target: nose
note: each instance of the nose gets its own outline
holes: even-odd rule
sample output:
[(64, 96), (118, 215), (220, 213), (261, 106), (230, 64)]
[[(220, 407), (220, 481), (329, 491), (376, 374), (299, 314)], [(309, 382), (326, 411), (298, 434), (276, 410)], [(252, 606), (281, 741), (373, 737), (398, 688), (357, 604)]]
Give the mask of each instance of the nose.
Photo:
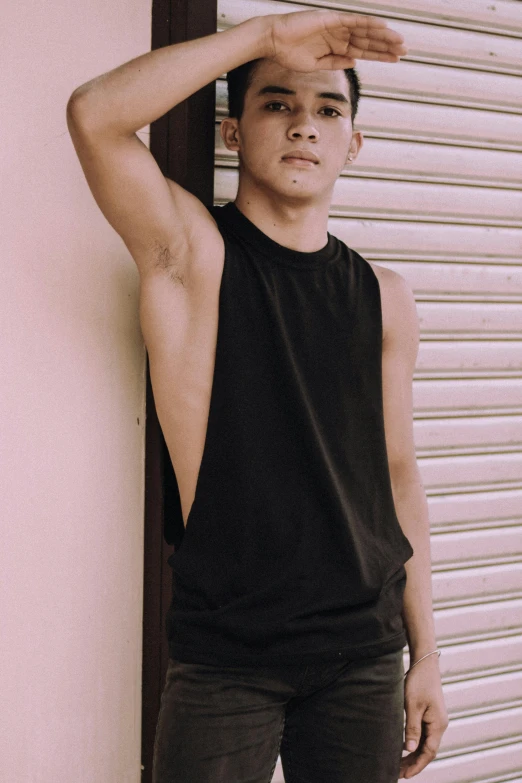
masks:
[(288, 129), (288, 137), (292, 139), (301, 138), (305, 138), (311, 140), (317, 140), (319, 136), (318, 131), (312, 120), (310, 113), (306, 112), (301, 112), (297, 115), (295, 115)]

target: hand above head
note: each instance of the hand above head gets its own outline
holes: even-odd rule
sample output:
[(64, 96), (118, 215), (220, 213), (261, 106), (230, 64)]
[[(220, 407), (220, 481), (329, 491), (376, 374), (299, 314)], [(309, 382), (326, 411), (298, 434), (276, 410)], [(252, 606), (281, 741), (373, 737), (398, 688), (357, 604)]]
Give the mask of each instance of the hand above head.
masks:
[(402, 55), (407, 54), (407, 50), (403, 43), (403, 37), (395, 31), (389, 29), (384, 21), (371, 16), (332, 11), (315, 10), (273, 15), (267, 18), (268, 28), (268, 48), (267, 57), (274, 60), (284, 67), (293, 70), (304, 72), (319, 70), (334, 70), (354, 67), (356, 59), (376, 60), (384, 62), (398, 62)]

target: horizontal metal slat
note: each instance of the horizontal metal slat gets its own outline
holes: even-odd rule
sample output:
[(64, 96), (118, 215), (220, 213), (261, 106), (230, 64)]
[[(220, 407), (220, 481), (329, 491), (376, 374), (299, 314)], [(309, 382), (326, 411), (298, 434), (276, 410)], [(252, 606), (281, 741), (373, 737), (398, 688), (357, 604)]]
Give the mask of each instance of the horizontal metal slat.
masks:
[(465, 379), (427, 380), (413, 379), (413, 399), (414, 411), (418, 414), (436, 411), (442, 414), (462, 412), (480, 414), (481, 410), (503, 412), (507, 413), (514, 409), (519, 412), (521, 407), (522, 399), (522, 378), (512, 377), (505, 378), (481, 379)]
[[(522, 375), (522, 341), (512, 340), (494, 340), (486, 341), (478, 339), (463, 341), (456, 336), (454, 343), (449, 339), (442, 341), (421, 339), (416, 364), (416, 377), (432, 377), (437, 374), (446, 374), (450, 373), (463, 374), (467, 373), (471, 374), (506, 373), (511, 372)], [(508, 328), (510, 324), (506, 324), (506, 332), (505, 337), (509, 336)]]
[(472, 148), (419, 142), (415, 143), (391, 139), (367, 138), (356, 160), (346, 168), (344, 173), (351, 177), (376, 177), (389, 179), (412, 180), (430, 182), (451, 183), (484, 187), (494, 187), (517, 188), (522, 185), (522, 163), (517, 153), (486, 149), (480, 155)]
[(452, 449), (460, 451), (469, 449), (484, 450), (513, 446), (522, 446), (522, 416), (497, 416), (483, 417), (477, 416), (466, 418), (414, 419), (414, 437), (417, 454), (421, 456), (429, 456), (432, 451), (451, 454)]
[(451, 717), (465, 713), (479, 712), (504, 708), (510, 704), (514, 705), (518, 702), (522, 703), (522, 670), (514, 672), (465, 680), (464, 682), (456, 682), (445, 684), (443, 689), (446, 706)]
[(522, 450), (511, 453), (475, 454), (463, 456), (435, 457), (421, 457), (417, 460), (422, 480), (426, 489), (448, 491), (456, 487), (475, 487), (483, 489), (499, 484), (512, 482), (520, 483), (522, 479)]
[[(489, 639), (481, 641), (447, 645), (442, 647), (442, 654), (439, 660), (440, 671), (444, 682), (456, 681), (460, 686), (465, 679), (470, 678), (474, 681), (478, 676), (494, 672), (500, 672), (516, 670), (520, 675), (520, 664), (522, 660), (522, 635), (505, 635), (500, 638)], [(406, 668), (410, 664), (406, 662)]]
[(383, 261), (378, 263), (399, 273), (408, 281), (417, 299), (423, 298), (448, 296), (469, 297), (490, 297), (491, 299), (513, 297), (520, 297), (522, 293), (522, 265), (509, 264), (466, 262), (468, 263), (440, 263), (428, 261), (419, 262), (411, 261)]
[(468, 333), (494, 334), (511, 333), (522, 337), (522, 303), (512, 302), (497, 303), (493, 302), (433, 302), (421, 301), (416, 303), (420, 325), (423, 335), (435, 334), (438, 336), (445, 333), (455, 339)]
[(520, 117), (516, 115), (462, 107), (458, 108), (448, 106), (393, 99), (381, 98), (363, 95), (360, 102), (355, 126), (368, 136), (417, 142), (442, 143), (446, 145), (460, 145), (478, 148), (487, 148), (519, 151), (521, 145), (520, 130)]
[(446, 224), (384, 220), (339, 218), (331, 217), (328, 223), (328, 231), (365, 256), (375, 252), (383, 253), (390, 250), (399, 256), (402, 250), (410, 257), (414, 254), (438, 253), (451, 256), (457, 262), (459, 254), (473, 255), (479, 252), (484, 258), (488, 256), (499, 259), (506, 258), (505, 263), (512, 259), (519, 265), (522, 259), (522, 229), (500, 228)]
[(480, 70), (469, 70), (438, 65), (411, 62), (405, 59), (395, 68), (386, 63), (367, 61), (359, 61), (357, 66), (365, 96), (386, 97), (405, 99), (423, 103), (430, 103), (492, 110), (502, 112), (514, 112), (518, 114), (522, 111), (522, 93), (520, 89), (520, 76), (490, 73)]
[(440, 647), (449, 642), (466, 641), (482, 638), (490, 638), (510, 632), (519, 633), (522, 628), (522, 599), (510, 599), (493, 602), (485, 602), (481, 604), (454, 608), (436, 609), (434, 613), (436, 634)]
[(442, 740), (439, 751), (440, 754), (453, 754), (460, 751), (469, 752), (482, 746), (504, 743), (508, 743), (512, 740), (520, 739), (522, 735), (522, 707), (514, 707), (516, 708), (487, 712), (485, 714), (451, 720)]
[(522, 562), (508, 564), (461, 568), (452, 570), (434, 571), (432, 579), (434, 605), (438, 607), (481, 601), (489, 601), (501, 598), (522, 597)]
[(498, 526), (503, 527), (522, 524), (522, 486), (519, 488), (488, 491), (466, 492), (453, 494), (433, 495), (428, 498), (430, 523), (434, 531), (440, 530), (451, 531), (456, 528), (463, 529), (470, 528), (474, 529), (487, 528)]
[[(481, 150), (489, 148), (516, 152), (522, 150), (522, 141), (520, 133), (520, 117), (513, 114), (468, 108), (456, 108), (452, 106), (426, 104), (414, 101), (374, 97), (370, 95), (363, 95), (360, 102), (355, 126), (369, 137), (462, 146), (470, 146)], [(222, 78), (216, 81), (216, 108), (218, 120), (227, 115), (226, 82)]]
[[(418, 254), (412, 255), (406, 249), (402, 249), (399, 254), (389, 251), (381, 253), (377, 251), (365, 257), (374, 263), (395, 267), (396, 265), (401, 266), (405, 269), (410, 265), (436, 265), (447, 268), (447, 274), (451, 276), (453, 267), (456, 271), (469, 269), (472, 276), (474, 266), (479, 274), (481, 269), (490, 269), (493, 275), (498, 270), (501, 275), (505, 271), (509, 275), (512, 271), (515, 275), (514, 284), (515, 292), (512, 296), (515, 301), (519, 301), (517, 269), (520, 268), (520, 258), (499, 254), (487, 258), (487, 268), (485, 258), (479, 254), (459, 254), (458, 257), (433, 253)], [(481, 301), (485, 301), (489, 295), (487, 291), (476, 295), (471, 291), (454, 292), (446, 290), (436, 295), (438, 298), (445, 297), (449, 298), (457, 296), (459, 301), (466, 299), (472, 300), (479, 296)], [(499, 292), (497, 293), (493, 290), (490, 295), (493, 301), (510, 301), (511, 294)], [(418, 293), (419, 298), (430, 299), (430, 294), (421, 290)]]
[[(487, 530), (477, 530), (435, 534), (431, 535), (431, 546), (432, 562), (435, 569), (447, 568), (451, 566), (468, 566), (473, 564), (506, 560), (522, 559), (522, 525), (520, 526), (497, 527)], [(519, 587), (522, 591), (522, 579), (519, 574)]]

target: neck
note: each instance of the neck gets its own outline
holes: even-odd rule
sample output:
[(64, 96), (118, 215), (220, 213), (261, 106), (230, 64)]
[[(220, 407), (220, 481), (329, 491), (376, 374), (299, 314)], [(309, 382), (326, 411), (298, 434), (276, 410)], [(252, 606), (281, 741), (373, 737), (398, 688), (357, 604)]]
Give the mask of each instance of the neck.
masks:
[(279, 194), (273, 192), (265, 193), (258, 190), (249, 193), (247, 189), (240, 186), (234, 203), (241, 212), (264, 233), (279, 244), (301, 252), (313, 252), (322, 249), (328, 242), (327, 229), (330, 201), (326, 199), (312, 202), (306, 201), (298, 202), (294, 199), (291, 203)]

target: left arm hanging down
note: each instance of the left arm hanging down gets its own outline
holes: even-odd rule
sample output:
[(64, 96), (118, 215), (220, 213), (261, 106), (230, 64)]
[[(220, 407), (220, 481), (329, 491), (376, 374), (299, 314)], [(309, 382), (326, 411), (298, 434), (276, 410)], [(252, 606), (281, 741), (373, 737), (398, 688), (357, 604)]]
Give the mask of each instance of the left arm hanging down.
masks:
[[(400, 524), (414, 551), (412, 558), (405, 564), (407, 579), (404, 596), (403, 616), (408, 642), (411, 665), (437, 648), (433, 618), (431, 572), (430, 537), (427, 499), (416, 459), (413, 429), (412, 379), (419, 346), (419, 325), (414, 296), (406, 280), (392, 270), (382, 269), (380, 276), (383, 307), (383, 397), (386, 443), (395, 508)], [(408, 674), (405, 681), (405, 707), (406, 713), (405, 750), (411, 752), (403, 758), (400, 777), (410, 778), (417, 774), (435, 758), (443, 734), (448, 724), (448, 718), (443, 696), (437, 655), (429, 655)]]

